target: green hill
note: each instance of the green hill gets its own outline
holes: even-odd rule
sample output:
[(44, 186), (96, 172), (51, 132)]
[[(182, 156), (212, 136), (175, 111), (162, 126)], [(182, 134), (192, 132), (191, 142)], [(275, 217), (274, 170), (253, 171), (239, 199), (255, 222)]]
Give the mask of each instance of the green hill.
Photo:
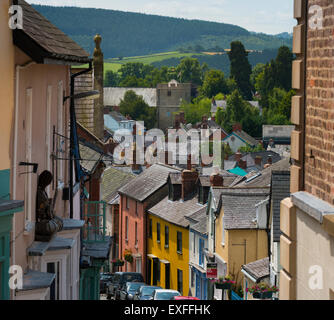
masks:
[(229, 48), (231, 41), (238, 40), (242, 41), (248, 50), (259, 50), (277, 48), (284, 44), (291, 47), (292, 39), (284, 39), (269, 35), (252, 33), (243, 28), (234, 25), (196, 20), (190, 20), (143, 14), (110, 10), (72, 7), (57, 7), (34, 5), (32, 6), (89, 52), (92, 53), (94, 47), (93, 36), (98, 33), (103, 36), (102, 48), (106, 58), (140, 56), (163, 52), (176, 51), (181, 48), (200, 47), (205, 50), (212, 50), (216, 48)]

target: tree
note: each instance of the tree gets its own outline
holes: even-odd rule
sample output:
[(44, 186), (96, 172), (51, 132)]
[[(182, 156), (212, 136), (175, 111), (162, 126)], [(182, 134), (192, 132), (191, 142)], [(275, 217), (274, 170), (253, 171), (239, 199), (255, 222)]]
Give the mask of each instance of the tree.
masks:
[(241, 122), (245, 115), (246, 107), (245, 101), (243, 99), (240, 93), (236, 90), (227, 98), (227, 108), (232, 111), (232, 120), (235, 122)]
[(124, 97), (120, 103), (120, 111), (124, 116), (129, 115), (133, 119), (139, 121), (144, 121), (146, 129), (154, 128), (156, 120), (156, 109), (148, 106), (145, 102), (142, 96), (138, 96), (134, 91), (130, 90), (125, 93)]
[(223, 72), (218, 70), (210, 70), (210, 71), (206, 73), (203, 84), (199, 91), (203, 95), (209, 98), (211, 98), (215, 96), (219, 93), (227, 94), (229, 91)]
[(276, 86), (281, 88), (287, 91), (291, 90), (292, 72), (292, 68), (293, 54), (288, 46), (281, 46), (278, 51), (278, 53), (275, 61), (277, 73), (276, 76)]
[(117, 87), (119, 84), (120, 78), (118, 73), (116, 72), (111, 71), (113, 70), (108, 70), (105, 75), (104, 82), (104, 86), (107, 87)]
[(201, 85), (203, 81), (203, 71), (199, 62), (198, 59), (192, 58), (183, 58), (177, 68), (177, 72), (179, 81), (183, 83), (190, 82), (195, 83), (193, 84)]
[(180, 109), (185, 112), (185, 118), (187, 123), (192, 123), (193, 125), (201, 121), (203, 116), (205, 115), (209, 117), (211, 112), (211, 99), (207, 98), (204, 98), (200, 99), (198, 98), (193, 101), (193, 103), (189, 103), (183, 102), (181, 105)]
[(264, 71), (265, 66), (266, 65), (262, 63), (258, 63), (257, 66), (256, 64), (252, 70), (252, 73), (250, 77), (250, 81), (252, 86), (252, 90), (255, 91), (256, 89), (256, 81), (259, 75)]
[(235, 41), (231, 43), (231, 50), (228, 55), (230, 60), (231, 65), (230, 70), (230, 77), (235, 80), (242, 95), (245, 100), (252, 100), (252, 93), (251, 88), (250, 77), (252, 70), (251, 66), (248, 60), (248, 54), (245, 49), (243, 45), (240, 41)]

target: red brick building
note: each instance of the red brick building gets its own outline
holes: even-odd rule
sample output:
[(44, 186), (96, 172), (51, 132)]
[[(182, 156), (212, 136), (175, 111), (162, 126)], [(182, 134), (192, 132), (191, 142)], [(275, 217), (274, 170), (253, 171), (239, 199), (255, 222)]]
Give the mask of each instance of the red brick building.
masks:
[(147, 220), (146, 212), (165, 197), (168, 193), (167, 179), (170, 172), (180, 172), (179, 170), (163, 164), (155, 164), (147, 169), (137, 177), (119, 189), (120, 198), (119, 211), (119, 257), (124, 258), (126, 250), (132, 257), (132, 262), (125, 261), (125, 265), (122, 267), (122, 271), (140, 272), (146, 280), (146, 256), (147, 252), (146, 245), (147, 234), (146, 225), (147, 227), (146, 218)]

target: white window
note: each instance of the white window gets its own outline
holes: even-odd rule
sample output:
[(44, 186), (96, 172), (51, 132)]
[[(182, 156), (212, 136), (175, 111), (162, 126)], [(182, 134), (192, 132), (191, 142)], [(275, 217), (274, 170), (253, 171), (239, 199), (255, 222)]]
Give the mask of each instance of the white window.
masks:
[(58, 188), (62, 188), (64, 184), (65, 179), (64, 174), (64, 160), (60, 160), (65, 157), (65, 139), (61, 136), (64, 136), (64, 116), (63, 91), (63, 83), (61, 80), (58, 84), (57, 105), (57, 133), (60, 134), (56, 137), (57, 145), (57, 157), (61, 159), (57, 161), (57, 166)]
[(222, 219), (222, 245), (225, 246), (225, 227), (224, 216)]
[(126, 238), (125, 238), (127, 242), (128, 240), (128, 233), (129, 225), (128, 218), (126, 215), (126, 225), (125, 226), (126, 230), (125, 234)]
[(136, 271), (137, 273), (141, 273), (142, 272), (141, 267), (141, 259), (136, 259)]
[[(31, 163), (32, 161), (32, 115), (33, 107), (32, 109), (33, 103), (33, 92), (32, 88), (26, 89), (26, 110), (24, 126), (25, 132), (25, 158), (26, 162)], [(25, 174), (25, 199), (24, 203), (25, 205), (25, 219), (26, 227), (27, 229), (27, 224), (31, 222), (32, 220), (32, 174)]]

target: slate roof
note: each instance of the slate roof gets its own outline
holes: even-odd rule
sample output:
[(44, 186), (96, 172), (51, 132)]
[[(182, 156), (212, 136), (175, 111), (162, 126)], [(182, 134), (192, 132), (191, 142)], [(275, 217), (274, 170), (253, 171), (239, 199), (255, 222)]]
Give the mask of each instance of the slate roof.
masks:
[(269, 263), (269, 259), (267, 256), (266, 258), (252, 262), (248, 264), (242, 266), (242, 269), (245, 271), (259, 282), (260, 281), (264, 278), (269, 277), (270, 273)]
[(99, 161), (103, 158), (102, 154), (89, 147), (79, 143), (79, 148), (80, 156), (82, 160), (80, 160), (80, 164), (82, 168), (89, 172), (93, 172), (97, 165)]
[(245, 179), (236, 186), (238, 187), (266, 187), (270, 185), (271, 181), (271, 176), (273, 171), (289, 171), (290, 167), (290, 159), (286, 158), (275, 163), (274, 164), (258, 173), (254, 172), (247, 175)]
[(110, 112), (109, 114), (105, 114), (104, 117), (111, 117), (118, 122), (125, 121), (129, 120), (119, 112), (115, 111)]
[[(258, 156), (262, 157), (262, 166), (268, 163), (268, 158), (271, 157), (272, 159), (272, 163), (276, 163), (282, 159), (280, 155), (274, 151), (266, 150), (267, 151), (251, 152), (242, 154), (242, 156), (241, 160), (246, 161), (247, 163), (247, 168), (250, 167), (255, 166), (255, 160)], [(230, 157), (229, 155), (228, 161), (235, 161), (235, 155), (231, 155)], [(226, 160), (225, 163), (227, 162)]]
[(154, 164), (134, 179), (126, 184), (126, 185), (119, 189), (119, 193), (123, 194), (132, 198), (138, 201), (142, 202), (155, 192), (166, 184), (168, 179), (169, 173), (174, 173), (181, 171), (165, 165), (159, 164)]
[(180, 200), (176, 201), (170, 201), (168, 197), (166, 197), (152, 208), (148, 210), (149, 213), (161, 218), (164, 220), (177, 225), (183, 227), (187, 228), (189, 225), (189, 221), (186, 217), (206, 207), (198, 203), (198, 197), (196, 193), (191, 199), (184, 201)]
[(142, 96), (145, 102), (151, 107), (157, 107), (157, 89), (155, 88), (130, 88), (110, 87), (106, 87), (108, 88), (104, 88), (104, 105), (107, 106), (119, 106), (121, 101), (124, 97), (125, 93), (130, 90), (135, 92), (138, 95)]
[(23, 276), (23, 284), (22, 288), (16, 289), (19, 291), (38, 290), (36, 289), (46, 288), (50, 287), (56, 276), (57, 275), (53, 273), (41, 272), (32, 270), (28, 270)]
[(89, 54), (65, 34), (25, 1), (23, 0), (18, 0), (18, 5), (20, 5), (23, 10), (23, 29), (17, 29), (13, 31), (14, 44), (18, 46), (22, 50), (31, 56), (32, 52), (39, 55), (40, 61), (37, 62), (43, 62), (45, 58), (81, 63), (87, 63), (90, 61)]
[(280, 204), (282, 200), (290, 196), (290, 171), (273, 171), (272, 174), (271, 189), (272, 187), (271, 196), (272, 200), (273, 228), (272, 233), (273, 231), (273, 242), (280, 242), (280, 237), (281, 233), (280, 228)]
[(210, 176), (206, 175), (201, 175), (200, 177), (199, 175), (199, 180), (200, 184), (204, 187), (210, 187), (211, 185), (210, 180)]
[(254, 138), (247, 134), (245, 131), (241, 130), (242, 131), (235, 131), (234, 133), (242, 139), (248, 143), (252, 146), (256, 146), (258, 145), (258, 141)]
[(191, 229), (192, 229), (197, 232), (204, 235), (207, 235), (207, 218), (206, 214), (207, 206), (204, 206), (203, 208), (191, 215), (186, 217), (186, 218), (191, 220), (195, 222), (195, 223), (191, 225)]
[(262, 201), (268, 198), (270, 192), (269, 188), (240, 188), (236, 189), (226, 189), (221, 193), (220, 198), (222, 209), (224, 213), (224, 225), (226, 230), (233, 229), (258, 229), (257, 224), (253, 221), (256, 217), (256, 205)]
[(101, 196), (102, 200), (108, 203), (113, 200), (118, 196), (118, 189), (125, 185), (127, 183), (132, 180), (136, 177), (136, 175), (122, 171), (112, 167), (105, 169), (102, 180), (102, 194)]

